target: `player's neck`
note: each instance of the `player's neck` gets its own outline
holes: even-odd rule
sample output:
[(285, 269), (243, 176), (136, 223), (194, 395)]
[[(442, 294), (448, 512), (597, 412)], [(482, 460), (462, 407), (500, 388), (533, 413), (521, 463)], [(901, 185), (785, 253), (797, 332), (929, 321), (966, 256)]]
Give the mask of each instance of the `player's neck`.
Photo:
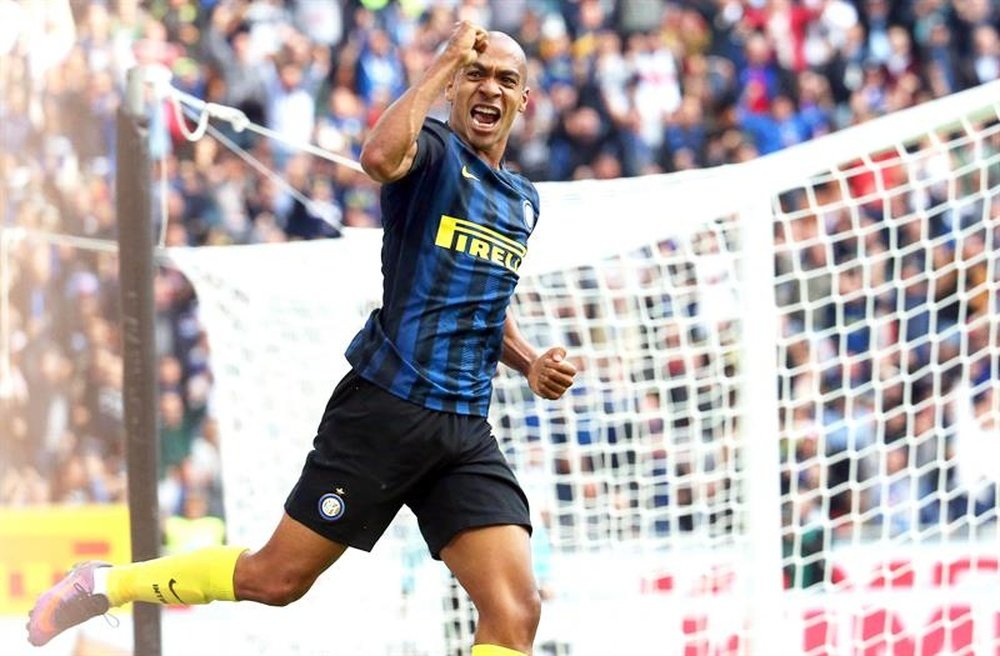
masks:
[(498, 170), (504, 168), (503, 166), (507, 140), (505, 139), (501, 142), (484, 149), (479, 148), (469, 142), (468, 140), (462, 139), (469, 150), (478, 158), (483, 161), (494, 170)]
[(493, 149), (486, 151), (480, 150), (472, 146), (469, 147), (476, 155), (480, 159), (489, 165), (491, 168), (496, 170), (503, 169), (504, 160), (505, 144), (502, 147)]

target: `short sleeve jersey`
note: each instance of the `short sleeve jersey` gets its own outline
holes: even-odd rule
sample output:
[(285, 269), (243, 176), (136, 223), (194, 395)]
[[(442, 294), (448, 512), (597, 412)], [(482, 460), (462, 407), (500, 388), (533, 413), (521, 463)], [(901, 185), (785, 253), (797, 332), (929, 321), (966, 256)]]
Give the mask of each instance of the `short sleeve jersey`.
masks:
[(374, 311), (348, 348), (345, 356), (362, 377), (400, 397), (428, 408), (462, 414), (486, 416), (492, 392), (492, 381), (501, 353), (506, 312), (539, 210), (539, 195), (529, 180), (504, 168), (494, 169), (477, 156), (445, 123), (427, 118), (419, 136), (416, 156), (409, 173), (403, 179), (383, 185), (381, 199), (384, 232), (382, 250), (383, 295), (381, 308)]

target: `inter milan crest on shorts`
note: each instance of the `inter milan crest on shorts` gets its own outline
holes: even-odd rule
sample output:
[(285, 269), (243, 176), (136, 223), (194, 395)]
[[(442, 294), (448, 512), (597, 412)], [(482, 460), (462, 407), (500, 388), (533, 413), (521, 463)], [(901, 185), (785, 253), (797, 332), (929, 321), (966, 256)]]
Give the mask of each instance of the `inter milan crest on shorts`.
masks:
[(320, 516), (327, 521), (335, 521), (341, 518), (345, 512), (346, 506), (345, 502), (340, 494), (334, 493), (327, 493), (320, 498), (318, 506)]

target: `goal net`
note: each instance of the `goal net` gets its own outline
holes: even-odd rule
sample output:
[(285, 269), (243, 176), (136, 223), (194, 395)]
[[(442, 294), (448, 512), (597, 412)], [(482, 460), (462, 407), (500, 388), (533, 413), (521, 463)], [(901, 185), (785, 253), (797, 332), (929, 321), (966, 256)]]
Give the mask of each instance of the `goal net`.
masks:
[[(535, 570), (546, 597), (535, 651), (544, 654), (822, 655), (1000, 654), (1000, 539), (996, 530), (1000, 471), (1000, 332), (997, 303), (1000, 218), (1000, 86), (996, 83), (914, 108), (745, 164), (678, 175), (540, 185), (542, 209), (511, 308), (526, 336), (541, 348), (564, 343), (580, 372), (576, 386), (557, 403), (534, 398), (521, 377), (502, 367), (496, 379), (490, 424), (533, 503)], [(347, 367), (342, 352), (380, 296), (379, 232), (351, 232), (340, 240), (280, 245), (170, 250), (169, 256), (194, 282), (210, 340), (216, 384), (212, 408), (220, 420), (230, 541), (257, 546), (267, 539), (301, 467), (327, 397)], [(442, 566), (429, 559), (412, 517), (404, 510), (372, 555), (348, 553), (301, 602), (282, 610), (240, 606), (234, 622), (246, 653), (434, 655), (468, 653), (475, 613)]]

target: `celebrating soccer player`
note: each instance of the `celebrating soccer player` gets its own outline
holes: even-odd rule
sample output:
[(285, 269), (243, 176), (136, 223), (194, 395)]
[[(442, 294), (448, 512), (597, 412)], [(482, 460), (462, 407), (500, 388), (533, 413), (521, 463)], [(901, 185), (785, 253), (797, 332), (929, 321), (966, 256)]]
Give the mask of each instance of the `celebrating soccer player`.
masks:
[[(82, 564), (38, 600), (28, 622), (29, 642), (41, 646), (69, 627), (124, 603), (200, 604), (218, 600), (249, 600), (276, 606), (294, 602), (350, 547), (370, 550), (404, 503), (413, 510), (432, 556), (444, 561), (471, 596), (479, 615), (473, 656), (529, 654), (541, 610), (530, 562), (528, 501), (497, 445), (486, 418), (498, 360), (522, 372), (536, 395), (557, 400), (573, 383), (575, 370), (559, 346), (539, 354), (521, 335), (507, 310), (539, 211), (538, 193), (529, 181), (504, 167), (503, 157), (514, 119), (524, 110), (529, 94), (525, 53), (510, 36), (461, 21), (422, 78), (389, 107), (368, 136), (360, 159), (365, 172), (382, 184), (383, 301), (346, 350), (352, 369), (333, 391), (300, 478), (285, 503), (285, 513), (269, 541), (257, 552), (234, 546), (216, 547), (123, 566), (94, 562)], [(428, 111), (443, 92), (452, 106), (447, 124), (427, 118)]]

